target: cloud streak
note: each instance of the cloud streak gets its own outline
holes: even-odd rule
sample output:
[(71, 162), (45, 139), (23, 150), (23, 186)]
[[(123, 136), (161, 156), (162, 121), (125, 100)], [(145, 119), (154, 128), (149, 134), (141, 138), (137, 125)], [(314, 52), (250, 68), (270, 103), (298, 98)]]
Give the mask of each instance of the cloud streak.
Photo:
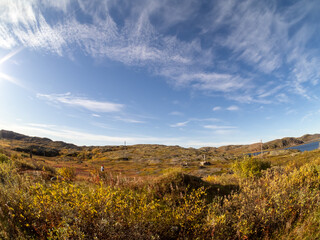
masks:
[[(188, 1), (173, 3), (166, 1), (161, 2), (141, 0), (140, 5), (127, 0), (106, 2), (73, 0), (57, 1), (46, 1), (2, 0), (0, 6), (0, 48), (11, 49), (21, 46), (37, 50), (42, 50), (62, 56), (72, 56), (75, 50), (80, 48), (84, 54), (97, 58), (107, 58), (127, 65), (146, 68), (153, 74), (164, 76), (170, 84), (180, 87), (187, 87), (201, 91), (217, 92), (228, 98), (248, 103), (254, 102), (271, 103), (276, 95), (285, 99), (284, 95), (279, 95), (277, 86), (286, 86), (288, 92), (311, 98), (309, 85), (318, 86), (319, 72), (320, 65), (319, 52), (309, 47), (311, 42), (317, 41), (316, 34), (320, 29), (318, 25), (303, 21), (318, 13), (319, 7), (315, 1), (300, 1), (281, 8), (278, 2), (256, 2), (252, 0), (239, 1), (233, 0), (217, 0), (204, 12), (200, 11), (202, 4)], [(105, 108), (79, 98), (77, 106), (91, 105), (99, 111)], [(86, 15), (89, 21), (81, 21), (80, 15)], [(51, 17), (45, 15), (49, 10), (53, 13)], [(183, 37), (192, 31), (192, 37)], [(258, 93), (262, 87), (265, 91)], [(188, 28), (182, 28), (178, 26), (188, 26)], [(196, 24), (190, 24), (193, 20)]]
[(56, 103), (68, 105), (72, 107), (80, 107), (95, 112), (117, 112), (121, 111), (124, 107), (124, 106), (125, 105), (116, 103), (101, 101), (91, 100), (86, 98), (82, 98), (74, 96), (71, 95), (71, 93), (61, 94), (42, 94), (38, 93), (37, 96), (39, 99), (43, 99), (51, 102)]
[(179, 122), (174, 124), (172, 124), (169, 126), (174, 128), (177, 127), (186, 127), (189, 123), (194, 122), (219, 122), (220, 120), (216, 118), (202, 118), (204, 119), (196, 118), (191, 118), (183, 122)]
[(232, 126), (226, 126), (212, 125), (205, 125), (204, 128), (216, 130), (221, 130), (232, 129), (236, 129), (236, 127)]

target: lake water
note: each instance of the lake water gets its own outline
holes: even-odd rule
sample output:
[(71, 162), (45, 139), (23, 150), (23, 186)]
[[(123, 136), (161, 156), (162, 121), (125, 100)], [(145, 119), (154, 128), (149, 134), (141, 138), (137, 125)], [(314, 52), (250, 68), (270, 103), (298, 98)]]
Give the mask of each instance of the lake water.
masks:
[[(319, 146), (320, 142), (318, 141), (319, 142), (314, 142), (301, 145), (287, 148), (284, 149), (296, 149), (302, 152), (307, 151), (311, 151), (317, 149), (319, 149)], [(256, 156), (262, 153), (260, 152), (257, 152), (253, 153), (249, 153), (245, 155), (252, 156)], [(270, 152), (268, 151), (263, 151), (263, 153)]]
[(286, 148), (287, 149), (297, 149), (301, 151), (302, 152), (307, 151), (311, 151), (319, 148), (319, 142), (320, 144), (319, 140), (318, 142), (314, 142), (310, 143), (297, 146)]

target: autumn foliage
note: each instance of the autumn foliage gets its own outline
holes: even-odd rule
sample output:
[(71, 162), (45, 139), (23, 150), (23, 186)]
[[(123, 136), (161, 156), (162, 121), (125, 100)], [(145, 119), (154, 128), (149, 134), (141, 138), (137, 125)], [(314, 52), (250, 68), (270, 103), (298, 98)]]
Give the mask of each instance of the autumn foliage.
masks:
[[(0, 165), (0, 239), (129, 239), (167, 239), (319, 239), (320, 201), (320, 170), (318, 152), (314, 152), (312, 160), (297, 163), (292, 158), (292, 164), (281, 166), (271, 166), (270, 162), (262, 162), (258, 159), (246, 159), (234, 163), (233, 168), (235, 172), (209, 176), (203, 179), (186, 174), (182, 168), (164, 172), (161, 176), (146, 180), (125, 177), (105, 172), (93, 172), (89, 181), (77, 181), (74, 169), (68, 168), (61, 168), (56, 171), (57, 177), (54, 182), (44, 177), (46, 172), (55, 173), (51, 168), (39, 168), (29, 165), (20, 159), (12, 159), (2, 153)], [(22, 172), (21, 168), (26, 169), (38, 169), (43, 174), (33, 175)]]

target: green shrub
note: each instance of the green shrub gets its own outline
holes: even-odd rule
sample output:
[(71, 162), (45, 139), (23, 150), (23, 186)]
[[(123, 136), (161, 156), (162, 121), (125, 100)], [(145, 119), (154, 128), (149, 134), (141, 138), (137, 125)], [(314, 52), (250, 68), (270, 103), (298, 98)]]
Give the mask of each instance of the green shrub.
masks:
[(270, 162), (257, 159), (257, 158), (246, 157), (241, 161), (237, 161), (232, 165), (232, 169), (238, 174), (243, 177), (260, 177), (262, 173), (262, 170), (265, 170), (271, 167), (271, 163)]
[(6, 163), (11, 161), (9, 157), (1, 153), (0, 154), (0, 163)]

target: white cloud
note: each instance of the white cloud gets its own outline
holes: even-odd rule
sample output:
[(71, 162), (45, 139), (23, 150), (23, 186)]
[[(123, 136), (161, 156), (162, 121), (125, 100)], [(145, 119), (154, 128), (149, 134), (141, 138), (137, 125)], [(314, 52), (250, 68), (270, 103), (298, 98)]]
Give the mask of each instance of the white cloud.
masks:
[(57, 8), (55, 9), (60, 10), (64, 12), (67, 12), (67, 10), (71, 2), (71, 0), (60, 0), (56, 1), (46, 0), (42, 0), (41, 4), (42, 4), (48, 7)]
[(282, 93), (281, 93), (277, 95), (276, 94), (276, 98), (278, 102), (283, 103), (288, 103), (289, 102), (289, 98), (286, 94)]
[[(72, 1), (61, 1), (57, 3), (35, 1), (23, 1), (18, 2), (4, 1), (2, 5), (3, 9), (2, 20), (0, 27), (0, 47), (6, 48), (21, 45), (35, 49), (43, 49), (61, 55), (66, 53), (70, 54), (70, 46), (78, 45), (87, 54), (97, 58), (106, 57), (123, 63), (127, 65), (140, 66), (147, 66), (151, 71), (174, 80), (175, 84), (192, 87), (202, 90), (208, 90), (228, 92), (243, 88), (244, 82), (242, 78), (236, 75), (216, 73), (205, 73), (201, 71), (194, 71), (188, 67), (196, 65), (202, 67), (211, 64), (212, 54), (210, 50), (201, 48), (199, 38), (188, 42), (182, 41), (175, 36), (162, 35), (149, 20), (152, 15), (157, 14), (160, 9), (164, 15), (163, 28), (167, 28), (177, 23), (185, 20), (194, 13), (195, 4), (191, 1), (183, 5), (186, 10), (188, 5), (193, 7), (187, 10), (177, 12), (176, 16), (172, 16), (172, 11), (183, 8), (170, 8), (165, 4), (146, 1), (142, 8), (134, 4), (128, 3), (132, 8), (132, 14), (127, 16), (123, 26), (119, 26), (109, 13), (110, 6), (118, 8), (119, 6), (114, 2), (109, 4), (93, 3), (79, 2), (81, 10), (92, 17), (92, 23), (81, 23), (77, 20), (76, 12), (68, 12), (68, 6)], [(65, 13), (57, 22), (49, 24), (43, 12), (49, 7), (53, 11), (61, 11)]]
[[(20, 81), (13, 77), (6, 74), (2, 72), (0, 72), (0, 81), (1, 79), (14, 84), (25, 89), (29, 89), (27, 87), (23, 85)], [(0, 59), (0, 67), (3, 63), (4, 64), (20, 52), (21, 52), (22, 48), (18, 48), (18, 49), (12, 51), (7, 54)]]
[(204, 128), (216, 130), (221, 130), (232, 129), (236, 129), (236, 127), (232, 126), (226, 126), (212, 125), (205, 125)]
[(166, 76), (175, 80), (174, 84), (178, 86), (191, 86), (194, 88), (201, 90), (217, 91), (222, 92), (231, 92), (243, 89), (246, 89), (250, 87), (249, 82), (251, 81), (249, 79), (245, 79), (237, 75), (217, 73), (211, 72), (213, 73), (199, 72), (191, 72), (190, 70), (182, 69), (173, 69), (173, 70), (169, 68), (162, 71), (161, 75), (162, 74)]
[(117, 112), (121, 111), (124, 107), (124, 105), (122, 104), (115, 103), (102, 101), (90, 100), (90, 99), (73, 96), (69, 93), (63, 94), (42, 94), (38, 93), (37, 96), (38, 98), (47, 100), (56, 103), (60, 103), (68, 105), (74, 107), (81, 107), (91, 111), (98, 112)]
[(287, 25), (282, 20), (281, 15), (279, 15), (274, 11), (275, 7), (273, 3), (267, 3), (261, 2), (257, 5), (253, 0), (248, 0), (239, 2), (234, 0), (232, 1), (228, 1), (228, 14), (224, 15), (219, 23), (226, 24), (231, 31), (226, 38), (221, 38), (221, 44), (231, 49), (234, 53), (235, 57), (244, 61), (251, 65), (256, 65), (263, 72), (269, 73), (280, 67), (282, 63), (282, 58), (281, 56), (283, 44), (283, 40), (286, 36), (286, 31)]
[(230, 106), (226, 109), (229, 111), (238, 111), (239, 109), (239, 107), (235, 105), (231, 105), (233, 106)]
[[(315, 98), (308, 93), (313, 89), (308, 88), (308, 84), (318, 85), (320, 63), (318, 50), (309, 47), (320, 29), (315, 20), (312, 24), (301, 22), (309, 16), (317, 15), (319, 8), (316, 2), (298, 1), (285, 8), (279, 8), (280, 2), (256, 2), (252, 0), (239, 1), (235, 0), (217, 0), (206, 13), (200, 10), (202, 3), (190, 0), (181, 2), (141, 0), (140, 5), (130, 1), (121, 4), (117, 1), (87, 1), (65, 0), (56, 1), (42, 0), (1, 0), (0, 5), (0, 48), (9, 49), (22, 46), (36, 50), (42, 50), (60, 55), (72, 56), (74, 49), (81, 48), (84, 54), (97, 58), (107, 58), (131, 66), (146, 67), (151, 73), (164, 76), (175, 86), (189, 87), (202, 91), (222, 92), (226, 97), (248, 103), (256, 102), (269, 103), (278, 92), (277, 86), (269, 87), (270, 79), (278, 79), (275, 85), (290, 86), (292, 92), (308, 98)], [(185, 33), (174, 29), (184, 24), (188, 24), (187, 32), (196, 32), (190, 39), (181, 37)], [(78, 13), (86, 15), (91, 20), (85, 23), (79, 20)], [(290, 71), (289, 76), (281, 76), (283, 68)], [(114, 9), (118, 10), (119, 17), (114, 17), (110, 12)], [(264, 92), (256, 93), (264, 86), (269, 86)], [(52, 14), (50, 18), (45, 14), (50, 10)], [(77, 10), (71, 9), (74, 5), (79, 6)], [(198, 24), (189, 24), (193, 19)], [(218, 53), (222, 46), (223, 54)], [(188, 29), (196, 25), (196, 29)]]
[(0, 59), (0, 65), (1, 65), (13, 57), (17, 54), (22, 51), (23, 48), (19, 48), (15, 50), (10, 52)]
[(90, 115), (94, 117), (100, 118), (101, 116), (98, 114), (93, 113), (93, 114)]
[(15, 84), (15, 85), (25, 89), (29, 89), (27, 87), (18, 80), (15, 78), (4, 73), (0, 72), (0, 80), (4, 80), (13, 84)]
[(115, 117), (116, 120), (128, 123), (145, 123), (145, 121), (143, 121), (139, 120), (126, 117), (122, 117), (119, 116)]
[(217, 107), (213, 107), (212, 110), (214, 111), (218, 111), (222, 109), (220, 106), (215, 106)]
[(184, 121), (186, 122), (181, 122), (174, 124), (170, 125), (170, 127), (183, 127), (187, 126), (187, 124), (191, 121)]
[(216, 118), (202, 118), (204, 119), (198, 118), (192, 118), (188, 119), (189, 120), (183, 122), (179, 122), (175, 124), (170, 125), (170, 127), (184, 127), (188, 125), (189, 123), (194, 122), (220, 122), (220, 120)]

